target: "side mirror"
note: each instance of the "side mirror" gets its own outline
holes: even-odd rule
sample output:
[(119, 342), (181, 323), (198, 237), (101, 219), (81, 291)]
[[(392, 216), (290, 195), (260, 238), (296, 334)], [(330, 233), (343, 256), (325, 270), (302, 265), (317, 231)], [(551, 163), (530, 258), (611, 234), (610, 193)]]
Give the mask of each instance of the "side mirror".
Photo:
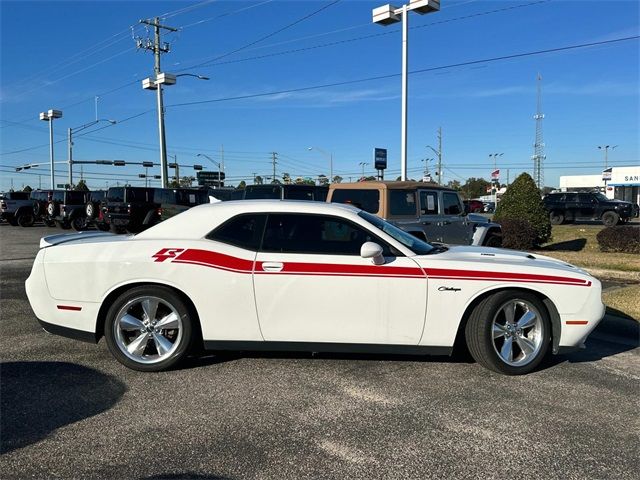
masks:
[(374, 242), (367, 242), (362, 245), (360, 254), (362, 258), (371, 258), (375, 265), (381, 265), (385, 263), (385, 260), (383, 256), (383, 251), (382, 247), (378, 244)]

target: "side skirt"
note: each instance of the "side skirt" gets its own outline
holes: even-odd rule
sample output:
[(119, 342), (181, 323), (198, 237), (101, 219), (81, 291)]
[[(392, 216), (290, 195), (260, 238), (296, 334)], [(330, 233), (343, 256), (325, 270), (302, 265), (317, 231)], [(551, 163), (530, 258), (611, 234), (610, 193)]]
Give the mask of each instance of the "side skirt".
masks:
[(397, 345), (375, 344), (360, 344), (313, 342), (291, 342), (269, 341), (204, 341), (204, 349), (209, 350), (242, 351), (278, 351), (311, 352), (350, 353), (402, 354), (409, 355), (451, 355), (453, 348), (440, 346)]

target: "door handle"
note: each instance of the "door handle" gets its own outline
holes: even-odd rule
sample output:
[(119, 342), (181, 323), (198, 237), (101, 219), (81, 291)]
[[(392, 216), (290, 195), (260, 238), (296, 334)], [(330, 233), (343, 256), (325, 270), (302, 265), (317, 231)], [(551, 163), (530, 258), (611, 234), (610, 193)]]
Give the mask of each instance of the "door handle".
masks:
[(283, 267), (283, 263), (277, 262), (263, 262), (262, 265), (262, 270), (268, 272), (278, 272), (282, 271)]

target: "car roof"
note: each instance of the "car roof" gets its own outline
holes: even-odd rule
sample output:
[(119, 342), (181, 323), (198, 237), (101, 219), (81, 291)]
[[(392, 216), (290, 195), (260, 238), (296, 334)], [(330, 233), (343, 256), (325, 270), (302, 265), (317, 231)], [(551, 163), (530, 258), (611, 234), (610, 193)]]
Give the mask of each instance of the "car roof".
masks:
[(404, 190), (425, 188), (452, 191), (452, 189), (437, 184), (433, 182), (401, 181), (362, 181), (364, 182), (342, 183), (336, 184), (338, 183), (331, 184), (329, 188), (332, 190), (353, 189), (370, 189), (374, 188), (396, 190)]
[(301, 200), (261, 200), (241, 200), (221, 202), (198, 205), (159, 224), (137, 235), (136, 238), (170, 238), (193, 239), (201, 238), (213, 229), (231, 217), (245, 213), (291, 213), (337, 215), (347, 217), (355, 217), (360, 210), (351, 205), (320, 202), (313, 202)]

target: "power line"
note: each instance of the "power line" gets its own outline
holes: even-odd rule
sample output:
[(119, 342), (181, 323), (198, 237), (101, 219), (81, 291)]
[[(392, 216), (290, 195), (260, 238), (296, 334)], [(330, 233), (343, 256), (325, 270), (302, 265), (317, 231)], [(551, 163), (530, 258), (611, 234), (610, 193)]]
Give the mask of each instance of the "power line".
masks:
[[(483, 63), (490, 63), (499, 61), (558, 52), (616, 43), (639, 39), (640, 35), (633, 36), (595, 42), (586, 43), (554, 48), (508, 55), (493, 57), (426, 68), (410, 71), (410, 75), (466, 66), (475, 65)], [(253, 98), (305, 91), (328, 88), (372, 81), (393, 78), (401, 75), (398, 73), (375, 76), (352, 80), (322, 84), (276, 91), (266, 92), (213, 99), (179, 103), (166, 106), (167, 108), (189, 106), (195, 105)]]
[(204, 66), (212, 62), (226, 57), (248, 48), (258, 43), (274, 36), (308, 19), (318, 14), (336, 4), (342, 0), (334, 0), (326, 5), (274, 31), (240, 47), (207, 61), (187, 67), (177, 71), (180, 72), (195, 68)]

